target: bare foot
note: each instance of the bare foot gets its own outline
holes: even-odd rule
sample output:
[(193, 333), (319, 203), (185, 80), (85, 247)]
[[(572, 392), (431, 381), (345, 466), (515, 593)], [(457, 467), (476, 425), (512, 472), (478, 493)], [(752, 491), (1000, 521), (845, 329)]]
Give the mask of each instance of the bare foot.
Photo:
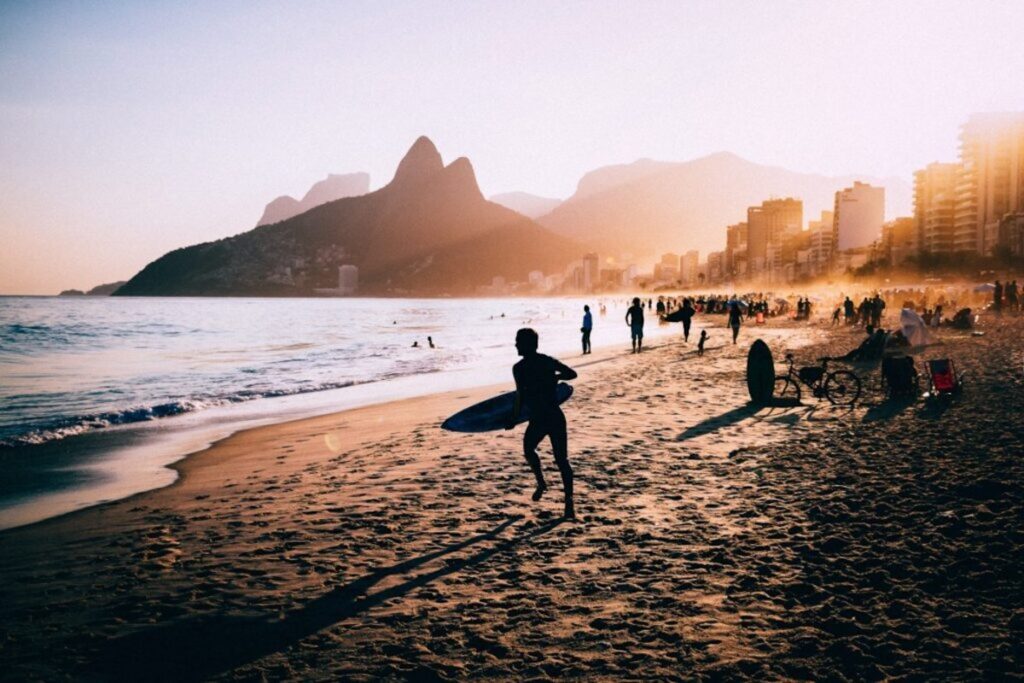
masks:
[(532, 495), (532, 500), (535, 502), (539, 501), (547, 489), (546, 483), (540, 483), (537, 487)]

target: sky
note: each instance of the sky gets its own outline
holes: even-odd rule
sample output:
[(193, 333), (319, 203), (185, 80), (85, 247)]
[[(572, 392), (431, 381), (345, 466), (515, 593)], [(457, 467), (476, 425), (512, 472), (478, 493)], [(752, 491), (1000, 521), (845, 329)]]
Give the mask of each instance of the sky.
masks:
[(728, 150), (754, 162), (829, 175), (863, 174), (906, 178), (928, 162), (956, 160), (958, 127), (975, 111), (1024, 111), (1024, 53), (1012, 36), (1024, 22), (1024, 2), (783, 2), (746, 1), (668, 2), (231, 2), (11, 2), (0, 0), (0, 294), (48, 294), (127, 278), (170, 249), (244, 232), (254, 226), (267, 202), (283, 193), (298, 197), (327, 173), (369, 172), (373, 189), (388, 183), (402, 155), (420, 134), (432, 138), (447, 163), (460, 155), (471, 158), (485, 196), (514, 190), (566, 199), (584, 173), (602, 166), (645, 158), (680, 161)]

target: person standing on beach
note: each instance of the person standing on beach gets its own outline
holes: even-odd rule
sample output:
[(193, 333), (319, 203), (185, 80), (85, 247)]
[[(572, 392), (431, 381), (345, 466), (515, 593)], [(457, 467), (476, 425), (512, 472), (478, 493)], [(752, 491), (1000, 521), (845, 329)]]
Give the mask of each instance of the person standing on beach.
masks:
[(697, 356), (704, 356), (704, 349), (705, 343), (708, 338), (706, 330), (702, 330), (698, 342), (698, 351)]
[(877, 329), (881, 326), (881, 322), (884, 310), (886, 306), (885, 302), (882, 298), (880, 293), (876, 293), (871, 303), (871, 323), (873, 327)]
[(642, 347), (644, 320), (644, 310), (641, 301), (637, 296), (632, 301), (632, 306), (626, 311), (625, 320), (631, 330), (632, 353), (637, 353), (641, 351)]
[(557, 385), (560, 380), (571, 380), (577, 377), (576, 372), (552, 357), (538, 353), (539, 337), (533, 329), (523, 328), (517, 331), (515, 344), (518, 354), (523, 358), (513, 366), (513, 373), (516, 385), (516, 395), (512, 415), (505, 429), (513, 429), (523, 406), (529, 409), (530, 417), (523, 441), (523, 453), (536, 479), (536, 489), (532, 496), (533, 501), (539, 501), (547, 489), (536, 448), (545, 437), (549, 438), (557, 465), (561, 475), (565, 500), (564, 514), (567, 519), (575, 518), (573, 495), (573, 472), (568, 459), (566, 420), (557, 400)]
[(1003, 300), (1003, 286), (999, 280), (996, 280), (994, 284), (993, 297), (993, 308), (997, 315), (1001, 316)]
[(591, 345), (590, 338), (593, 324), (592, 319), (592, 315), (589, 308), (589, 305), (584, 305), (584, 313), (581, 330), (582, 336), (582, 342), (583, 354), (589, 354), (591, 351)]
[(729, 305), (729, 325), (732, 329), (733, 343), (736, 345), (742, 319), (742, 313), (739, 304), (739, 302), (734, 300)]

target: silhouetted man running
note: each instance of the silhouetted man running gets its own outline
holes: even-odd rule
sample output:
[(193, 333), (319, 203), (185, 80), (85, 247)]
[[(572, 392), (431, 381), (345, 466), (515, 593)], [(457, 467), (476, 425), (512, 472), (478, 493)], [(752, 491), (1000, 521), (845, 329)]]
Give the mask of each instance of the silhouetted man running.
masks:
[(517, 393), (510, 424), (505, 427), (510, 430), (518, 419), (522, 406), (529, 409), (530, 419), (524, 435), (523, 448), (525, 457), (536, 479), (537, 487), (531, 499), (538, 502), (547, 488), (536, 449), (545, 436), (549, 438), (562, 479), (565, 502), (565, 518), (575, 518), (573, 498), (573, 472), (568, 460), (566, 421), (557, 401), (557, 385), (560, 380), (571, 380), (577, 377), (577, 372), (553, 358), (537, 353), (539, 335), (531, 328), (521, 328), (516, 335), (516, 348), (522, 359), (514, 365), (513, 370)]

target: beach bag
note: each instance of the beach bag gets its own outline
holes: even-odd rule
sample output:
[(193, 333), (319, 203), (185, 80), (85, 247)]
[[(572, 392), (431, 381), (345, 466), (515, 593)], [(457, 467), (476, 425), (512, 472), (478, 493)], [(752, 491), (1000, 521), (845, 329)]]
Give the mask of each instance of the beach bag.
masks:
[(812, 366), (798, 369), (798, 376), (805, 384), (812, 385), (820, 380), (824, 373), (824, 369), (820, 367)]

